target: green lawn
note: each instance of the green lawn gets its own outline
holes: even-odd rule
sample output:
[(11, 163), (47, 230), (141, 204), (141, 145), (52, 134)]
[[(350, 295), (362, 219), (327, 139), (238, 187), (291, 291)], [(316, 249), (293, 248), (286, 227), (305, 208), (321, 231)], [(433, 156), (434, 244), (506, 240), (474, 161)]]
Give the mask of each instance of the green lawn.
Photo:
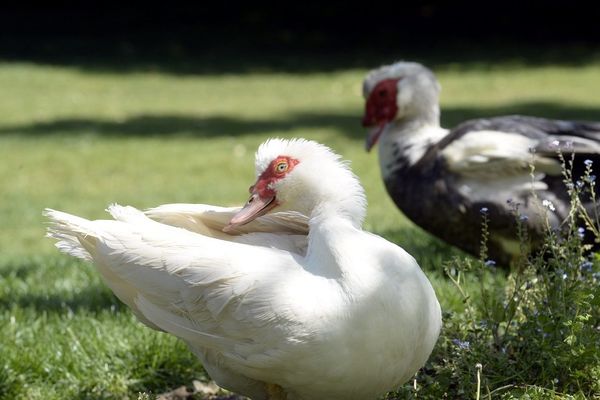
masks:
[[(136, 398), (138, 392), (160, 393), (197, 379), (207, 379), (200, 366), (181, 343), (171, 337), (151, 331), (139, 324), (102, 284), (93, 267), (59, 254), (45, 234), (41, 210), (46, 206), (91, 218), (104, 217), (104, 207), (113, 202), (144, 208), (164, 203), (183, 202), (228, 205), (244, 203), (253, 177), (253, 154), (258, 144), (268, 137), (307, 137), (327, 144), (352, 162), (352, 166), (366, 188), (369, 204), (366, 228), (401, 245), (415, 255), (434, 284), (444, 310), (461, 310), (460, 298), (443, 275), (441, 263), (462, 254), (438, 242), (407, 221), (387, 197), (380, 179), (376, 155), (363, 152), (361, 81), (367, 70), (339, 70), (323, 73), (285, 73), (265, 72), (219, 75), (179, 75), (143, 71), (120, 73), (7, 62), (0, 64), (0, 268), (0, 398), (65, 399)], [(444, 123), (449, 126), (468, 118), (518, 112), (546, 116), (583, 119), (600, 119), (600, 61), (575, 67), (499, 65), (479, 65), (461, 69), (461, 64), (445, 64), (435, 70), (442, 84), (442, 114)], [(503, 283), (502, 273), (494, 279)]]

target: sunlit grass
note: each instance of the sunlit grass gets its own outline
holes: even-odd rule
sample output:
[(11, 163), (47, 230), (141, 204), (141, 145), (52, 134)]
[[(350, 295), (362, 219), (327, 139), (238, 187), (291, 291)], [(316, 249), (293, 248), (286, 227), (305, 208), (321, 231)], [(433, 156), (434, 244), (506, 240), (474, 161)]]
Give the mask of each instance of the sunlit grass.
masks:
[[(387, 196), (380, 179), (377, 156), (363, 151), (361, 82), (366, 70), (303, 74), (261, 73), (242, 75), (174, 75), (149, 72), (130, 73), (86, 72), (77, 69), (13, 63), (0, 63), (0, 224), (0, 397), (37, 399), (134, 397), (138, 391), (159, 391), (205, 377), (201, 367), (179, 341), (143, 328), (103, 285), (92, 267), (58, 254), (45, 237), (41, 210), (47, 206), (91, 218), (105, 217), (104, 208), (113, 201), (142, 208), (173, 202), (209, 203), (223, 205), (242, 204), (253, 179), (253, 154), (258, 144), (268, 137), (305, 137), (326, 143), (349, 160), (367, 190), (369, 205), (366, 228), (403, 246), (417, 258), (433, 282), (444, 309), (461, 310), (462, 301), (443, 275), (441, 264), (460, 253), (433, 239), (405, 219)], [(579, 67), (496, 67), (465, 70), (449, 64), (437, 72), (443, 86), (442, 113), (444, 122), (450, 125), (474, 116), (518, 112), (587, 119), (600, 119), (600, 63)], [(492, 278), (503, 283), (502, 272)]]

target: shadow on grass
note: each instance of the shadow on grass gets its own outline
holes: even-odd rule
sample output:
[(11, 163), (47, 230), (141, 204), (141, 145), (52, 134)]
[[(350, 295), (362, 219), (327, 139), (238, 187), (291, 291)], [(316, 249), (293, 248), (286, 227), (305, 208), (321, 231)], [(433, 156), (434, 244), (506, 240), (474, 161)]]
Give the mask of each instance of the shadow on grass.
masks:
[(121, 121), (111, 121), (95, 119), (62, 119), (53, 121), (6, 127), (0, 128), (0, 134), (38, 135), (91, 133), (101, 136), (166, 136), (173, 135), (206, 137), (235, 136), (275, 132), (284, 132), (297, 129), (309, 129), (332, 128), (342, 132), (351, 132), (356, 131), (356, 135), (362, 135), (362, 129), (360, 125), (360, 115), (329, 113), (301, 113), (293, 115), (286, 119), (250, 120), (221, 116), (203, 118), (199, 117), (174, 115), (140, 115)]
[[(38, 136), (58, 134), (67, 135), (89, 134), (101, 136), (124, 137), (190, 136), (207, 138), (226, 136), (237, 136), (255, 134), (278, 134), (294, 130), (331, 129), (351, 139), (362, 140), (366, 133), (360, 122), (362, 110), (355, 113), (317, 112), (312, 113), (306, 112), (292, 114), (282, 119), (244, 119), (227, 116), (199, 117), (180, 115), (137, 115), (123, 121), (114, 121), (98, 119), (60, 119), (46, 122), (0, 127), (0, 135), (15, 135)], [(448, 107), (442, 110), (442, 126), (452, 127), (468, 119), (514, 114), (518, 114), (561, 119), (590, 120), (600, 120), (600, 108), (583, 107), (551, 102), (527, 102), (512, 104), (500, 107)]]
[(441, 109), (442, 127), (451, 128), (466, 120), (516, 114), (554, 119), (558, 119), (590, 121), (596, 121), (600, 120), (600, 107), (588, 107), (577, 105), (572, 105), (554, 102), (522, 102), (500, 106), (502, 107), (447, 107)]
[(0, 266), (0, 278), (6, 278), (10, 276), (20, 280), (26, 280), (29, 276), (38, 272), (40, 268), (40, 266), (37, 262), (34, 261), (30, 262), (26, 262), (16, 263), (9, 265), (4, 265)]
[(38, 312), (44, 312), (64, 314), (75, 313), (82, 311), (96, 313), (107, 310), (114, 312), (120, 312), (126, 309), (126, 306), (122, 304), (110, 290), (100, 285), (94, 285), (75, 292), (43, 293), (37, 293), (30, 291), (25, 294), (18, 294), (12, 297), (5, 299), (0, 299), (0, 307), (5, 307), (16, 306), (26, 309), (33, 309)]
[(58, 257), (52, 257), (47, 260), (39, 258), (17, 262), (7, 262), (0, 266), (0, 280), (5, 286), (0, 289), (0, 309), (15, 307), (43, 312), (63, 314), (75, 313), (80, 311), (96, 313), (107, 310), (114, 312), (120, 312), (126, 308), (105, 285), (99, 282), (93, 267), (76, 260), (69, 260)]
[(43, 46), (27, 43), (36, 51), (22, 52), (23, 44), (16, 40), (0, 42), (0, 59), (11, 62), (24, 62), (61, 67), (75, 68), (83, 72), (98, 73), (130, 73), (147, 72), (180, 75), (209, 75), (263, 73), (288, 73), (301, 74), (324, 73), (353, 69), (369, 69), (399, 60), (413, 60), (423, 63), (434, 70), (447, 67), (478, 70), (502, 67), (522, 67), (547, 65), (579, 66), (600, 61), (600, 49), (596, 43), (551, 43), (547, 44), (506, 42), (501, 40), (487, 40), (480, 43), (458, 40), (442, 42), (431, 38), (419, 44), (403, 43), (379, 43), (382, 37), (359, 44), (352, 40), (323, 47), (323, 43), (305, 43), (298, 48), (284, 43), (274, 46), (249, 46), (245, 37), (243, 45), (235, 41), (225, 48), (221, 44), (228, 41), (221, 39), (218, 46), (203, 46), (177, 41), (162, 41), (158, 38), (148, 37), (139, 42), (123, 41), (117, 44), (102, 40), (91, 43), (87, 40), (58, 40)]

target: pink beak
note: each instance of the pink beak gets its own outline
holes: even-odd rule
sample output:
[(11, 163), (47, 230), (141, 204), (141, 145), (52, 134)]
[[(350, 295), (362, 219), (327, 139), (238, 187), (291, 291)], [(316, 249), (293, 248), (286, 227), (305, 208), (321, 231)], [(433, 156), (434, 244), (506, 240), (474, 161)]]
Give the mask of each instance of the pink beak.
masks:
[(267, 213), (277, 205), (275, 196), (268, 197), (264, 198), (260, 197), (258, 193), (254, 192), (244, 206), (231, 220), (228, 225), (223, 228), (223, 232), (229, 232), (239, 226), (242, 226)]
[(386, 123), (384, 122), (377, 125), (375, 126), (370, 129), (369, 129), (365, 144), (366, 151), (369, 152), (378, 141), (381, 135), (384, 130)]

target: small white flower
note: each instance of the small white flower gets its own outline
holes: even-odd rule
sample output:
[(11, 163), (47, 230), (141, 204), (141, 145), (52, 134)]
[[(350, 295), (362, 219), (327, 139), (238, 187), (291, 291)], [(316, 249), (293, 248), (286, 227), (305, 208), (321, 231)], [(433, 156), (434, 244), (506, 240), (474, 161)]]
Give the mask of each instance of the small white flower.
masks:
[(555, 206), (548, 200), (546, 199), (542, 201), (542, 205), (547, 208), (551, 211), (555, 211)]

